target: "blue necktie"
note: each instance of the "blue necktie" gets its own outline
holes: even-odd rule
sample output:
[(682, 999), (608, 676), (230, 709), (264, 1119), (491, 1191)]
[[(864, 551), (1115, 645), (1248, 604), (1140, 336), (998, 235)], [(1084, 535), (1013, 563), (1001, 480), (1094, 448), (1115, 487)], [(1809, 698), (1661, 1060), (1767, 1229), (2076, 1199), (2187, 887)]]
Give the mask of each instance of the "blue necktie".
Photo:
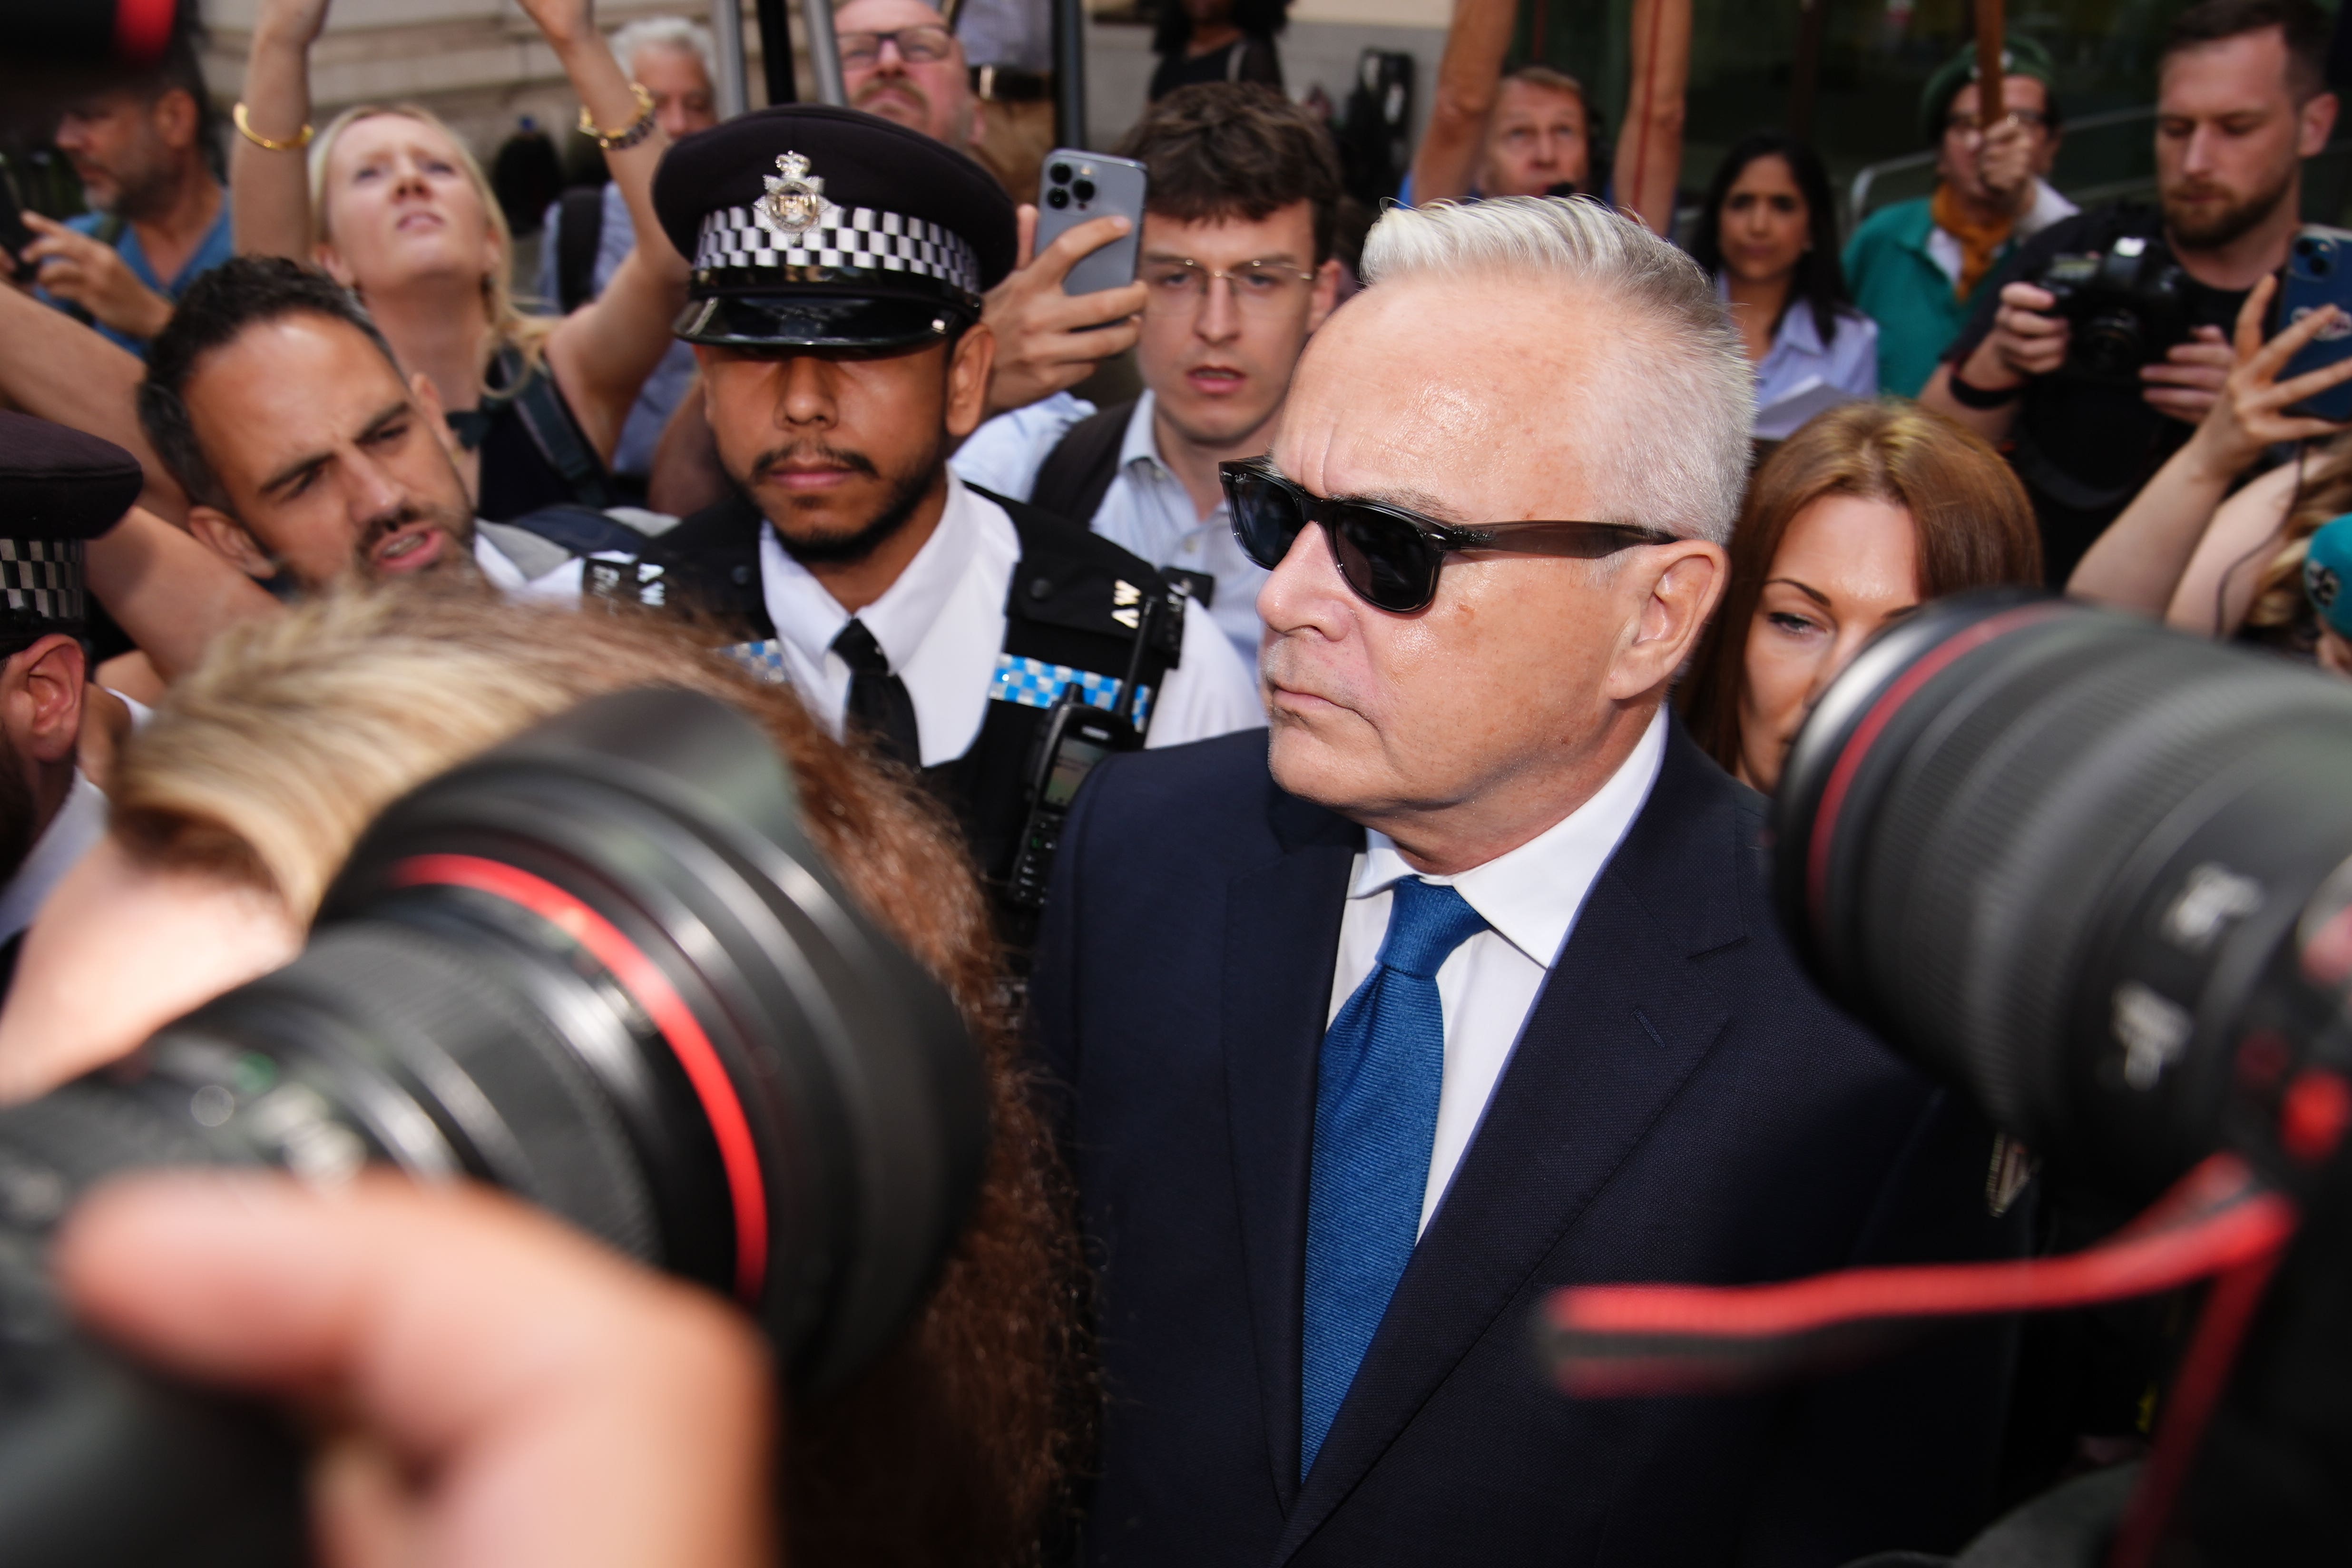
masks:
[(1487, 924), (1453, 888), (1408, 879), (1394, 885), (1389, 924), (1374, 971), (1347, 1000), (1325, 1036), (1319, 1058), (1305, 1274), (1301, 1477), (1309, 1472), (1415, 1246), (1440, 1103), (1444, 1042), (1443, 1008), (1434, 976), (1448, 954)]

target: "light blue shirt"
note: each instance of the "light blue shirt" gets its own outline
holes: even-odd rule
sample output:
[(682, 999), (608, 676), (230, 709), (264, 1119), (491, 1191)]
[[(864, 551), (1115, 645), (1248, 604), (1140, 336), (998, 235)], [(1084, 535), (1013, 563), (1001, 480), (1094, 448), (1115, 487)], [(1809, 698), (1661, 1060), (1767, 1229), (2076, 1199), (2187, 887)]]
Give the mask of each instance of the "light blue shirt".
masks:
[[(1808, 302), (1793, 299), (1785, 311), (1769, 351), (1756, 368), (1757, 439), (1784, 440), (1814, 414), (1839, 403), (1873, 398), (1877, 395), (1877, 328), (1875, 322), (1847, 307), (1839, 309), (1833, 340), (1824, 346)], [(1719, 299), (1728, 300), (1727, 284), (1719, 275), (1716, 282)]]
[[(1256, 611), (1256, 595), (1270, 574), (1245, 557), (1233, 535), (1228, 508), (1222, 498), (1208, 518), (1202, 518), (1189, 491), (1158, 455), (1153, 426), (1154, 396), (1147, 390), (1139, 400), (1119, 447), (1117, 472), (1089, 527), (1153, 565), (1207, 574), (1216, 583), (1209, 615), (1255, 671), (1262, 626)], [(1031, 498), (1040, 465), (1072, 426), (1095, 412), (1092, 405), (1066, 393), (984, 423), (950, 461), (963, 480), (1022, 500)]]
[[(610, 467), (616, 473), (649, 477), (658, 439), (695, 375), (696, 364), (690, 344), (674, 341), (642, 388), (625, 422)], [(635, 245), (635, 229), (625, 197), (616, 183), (604, 186), (601, 231), (592, 274), (591, 297), (601, 295)], [(544, 224), (537, 286), (540, 297), (553, 307), (559, 300), (558, 271), (561, 201), (550, 205)]]
[[(157, 277), (133, 226), (124, 223), (114, 247), (132, 274), (146, 287), (175, 302), (198, 275), (230, 259), (235, 254), (228, 202), (225, 193), (215, 222), (175, 276), (167, 282)], [(104, 324), (91, 322), (97, 331), (118, 345), (143, 358), (146, 341), (131, 338)], [(90, 212), (67, 220), (68, 226), (86, 236), (94, 236), (106, 215)], [(63, 302), (45, 294), (43, 298), (63, 309)]]

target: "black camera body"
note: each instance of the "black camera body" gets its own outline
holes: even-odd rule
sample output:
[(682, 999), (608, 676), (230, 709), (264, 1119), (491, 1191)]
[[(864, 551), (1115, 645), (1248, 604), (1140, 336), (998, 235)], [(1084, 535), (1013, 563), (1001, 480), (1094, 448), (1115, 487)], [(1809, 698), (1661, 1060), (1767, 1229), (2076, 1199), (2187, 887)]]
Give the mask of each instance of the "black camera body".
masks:
[(2187, 302), (2188, 278), (2160, 238), (2126, 235), (2116, 239), (2105, 252), (2060, 253), (2030, 282), (2055, 297), (2051, 311), (2068, 321), (2071, 331), (2065, 371), (2083, 379), (2137, 385), (2137, 371), (2190, 336)]

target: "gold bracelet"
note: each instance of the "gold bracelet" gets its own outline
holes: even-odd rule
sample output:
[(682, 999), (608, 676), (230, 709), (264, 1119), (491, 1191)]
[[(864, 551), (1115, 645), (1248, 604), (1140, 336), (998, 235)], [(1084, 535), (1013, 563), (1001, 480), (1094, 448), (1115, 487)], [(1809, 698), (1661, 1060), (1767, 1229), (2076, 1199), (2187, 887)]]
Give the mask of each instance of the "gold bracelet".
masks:
[(603, 151), (609, 153), (625, 150), (641, 142), (651, 133), (656, 124), (656, 109), (654, 98), (643, 85), (633, 80), (629, 84), (639, 109), (636, 120), (620, 132), (605, 132), (596, 125), (588, 108), (583, 103), (579, 114), (578, 128), (581, 132), (594, 141)]
[(232, 118), (236, 128), (242, 136), (253, 144), (270, 152), (294, 153), (305, 150), (313, 139), (314, 128), (307, 123), (302, 126), (298, 135), (288, 141), (273, 141), (259, 134), (250, 126), (247, 104), (241, 100), (235, 104)]

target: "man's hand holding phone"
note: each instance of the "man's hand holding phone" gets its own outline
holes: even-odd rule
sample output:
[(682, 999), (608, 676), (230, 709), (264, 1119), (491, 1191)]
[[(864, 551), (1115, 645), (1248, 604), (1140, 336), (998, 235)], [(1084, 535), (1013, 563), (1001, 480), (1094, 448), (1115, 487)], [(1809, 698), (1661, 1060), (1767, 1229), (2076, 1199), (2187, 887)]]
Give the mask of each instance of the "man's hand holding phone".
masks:
[(81, 306), (94, 320), (131, 338), (144, 341), (159, 334), (173, 314), (173, 303), (141, 281), (115, 248), (41, 215), (26, 211), (23, 219), (38, 236), (25, 249), (22, 259), (38, 266), (37, 284), (56, 298)]
[(1071, 227), (1040, 252), (1035, 251), (1037, 207), (1024, 203), (1018, 210), (1019, 267), (985, 297), (982, 319), (996, 335), (997, 353), (988, 392), (988, 416), (1022, 407), (1079, 384), (1103, 361), (1134, 345), (1140, 332), (1136, 318), (1143, 308), (1147, 290), (1141, 282), (1074, 297), (1063, 293), (1065, 278), (1086, 255), (1129, 234), (1133, 225), (1123, 216), (1104, 216)]

